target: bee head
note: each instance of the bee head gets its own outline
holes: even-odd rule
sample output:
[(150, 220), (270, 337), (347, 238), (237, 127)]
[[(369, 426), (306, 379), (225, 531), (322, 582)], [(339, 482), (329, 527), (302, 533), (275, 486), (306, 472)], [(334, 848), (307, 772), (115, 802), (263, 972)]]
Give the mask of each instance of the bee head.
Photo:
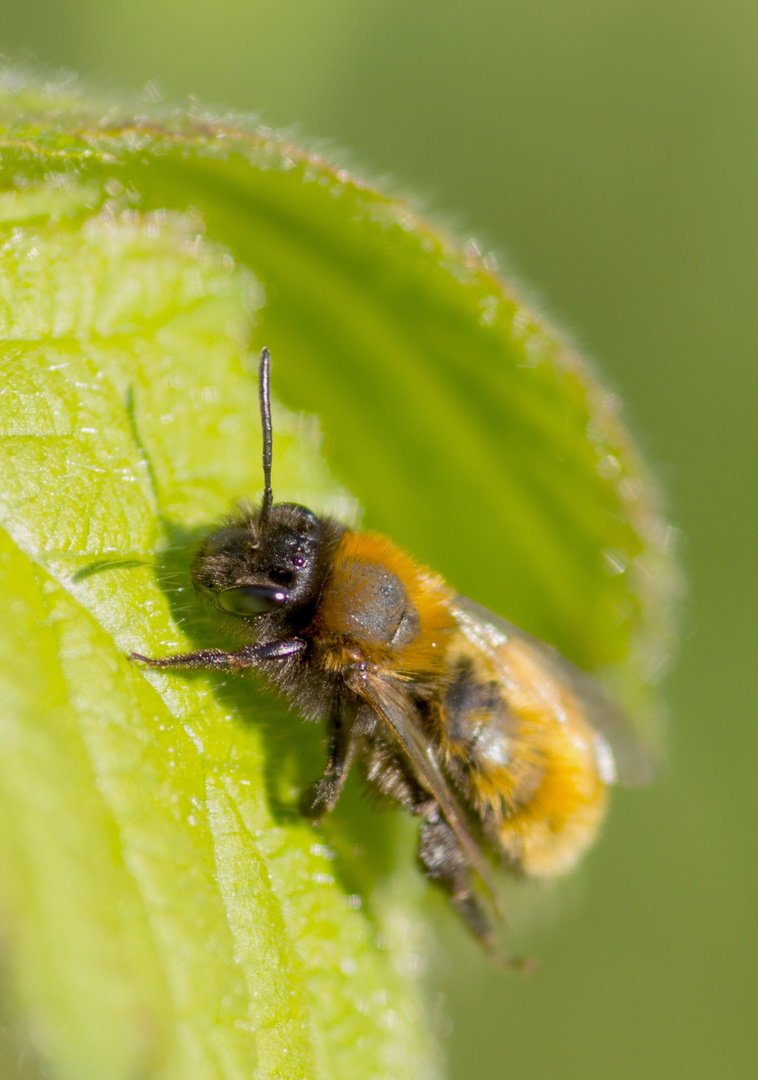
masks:
[(221, 610), (240, 617), (249, 618), (302, 608), (320, 588), (319, 553), (324, 524), (307, 508), (295, 504), (281, 503), (267, 508), (263, 505), (257, 511), (234, 520), (208, 536), (198, 550), (193, 571), (194, 580)]
[[(196, 555), (193, 570), (194, 583), (223, 611), (241, 618), (267, 621), (272, 631), (282, 624), (282, 615), (288, 624), (306, 621), (318, 597), (327, 569), (329, 553), (342, 529), (332, 521), (320, 519), (305, 507), (290, 503), (274, 504), (271, 485), (272, 435), (269, 386), (270, 374), (270, 356), (267, 349), (262, 350), (259, 371), (259, 394), (263, 439), (264, 494), (260, 507), (233, 519), (211, 534), (203, 541)], [(270, 620), (261, 620), (261, 616), (272, 616)]]

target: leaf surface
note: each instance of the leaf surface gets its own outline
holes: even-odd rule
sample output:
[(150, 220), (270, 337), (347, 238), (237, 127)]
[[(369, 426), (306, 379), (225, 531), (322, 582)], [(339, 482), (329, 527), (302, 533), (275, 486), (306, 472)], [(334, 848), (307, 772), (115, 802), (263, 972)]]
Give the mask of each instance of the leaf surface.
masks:
[(275, 495), (351, 520), (361, 500), (365, 524), (381, 528), (476, 599), (548, 639), (588, 669), (607, 669), (640, 716), (662, 653), (673, 574), (653, 491), (617, 417), (617, 406), (545, 325), (518, 302), (473, 247), (461, 248), (404, 204), (280, 139), (198, 115), (131, 121), (34, 87), (16, 86), (4, 98), (0, 200), (0, 574), (8, 617), (0, 627), (3, 715), (0, 721), (0, 903), (13, 1007), (41, 1059), (71, 1078), (432, 1077), (437, 1067), (418, 980), (424, 937), (417, 911), (421, 880), (410, 861), (407, 823), (365, 807), (353, 791), (320, 833), (296, 817), (297, 792), (321, 767), (320, 737), (248, 680), (140, 672), (125, 658), (130, 649), (154, 655), (224, 641), (192, 591), (188, 568), (198, 536), (261, 484), (254, 355), (266, 343), (274, 355)]

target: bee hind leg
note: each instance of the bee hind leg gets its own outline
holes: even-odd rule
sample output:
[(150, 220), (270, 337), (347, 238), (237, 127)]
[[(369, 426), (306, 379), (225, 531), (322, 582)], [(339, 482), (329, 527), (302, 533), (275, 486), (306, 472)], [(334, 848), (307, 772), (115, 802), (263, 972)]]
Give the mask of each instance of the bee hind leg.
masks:
[(444, 819), (437, 817), (422, 820), (419, 834), (418, 856), (426, 875), (441, 886), (448, 894), (452, 903), (473, 933), (490, 953), (496, 953), (494, 934), (490, 923), (482, 907), (473, 892), (471, 868), (452, 829)]
[(503, 968), (529, 973), (534, 969), (534, 961), (529, 958), (511, 957), (502, 953), (497, 946), (492, 926), (472, 887), (472, 871), (467, 859), (451, 827), (439, 814), (436, 806), (432, 813), (422, 821), (419, 836), (418, 856), (425, 873), (447, 892), (454, 907), (494, 961)]

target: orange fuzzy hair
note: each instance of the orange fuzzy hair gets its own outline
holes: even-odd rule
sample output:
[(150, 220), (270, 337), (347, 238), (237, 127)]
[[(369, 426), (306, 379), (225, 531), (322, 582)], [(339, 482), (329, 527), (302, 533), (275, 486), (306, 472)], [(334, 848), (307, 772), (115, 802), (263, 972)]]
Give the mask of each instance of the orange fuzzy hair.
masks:
[(436, 677), (443, 671), (449, 639), (456, 626), (450, 607), (453, 592), (441, 578), (419, 564), (384, 536), (375, 533), (347, 531), (343, 536), (334, 559), (328, 598), (324, 598), (318, 615), (326, 631), (341, 624), (341, 606), (351, 603), (347, 583), (351, 566), (356, 563), (381, 566), (401, 582), (418, 615), (420, 631), (415, 639), (397, 652), (388, 646), (367, 648), (365, 658), (373, 663), (391, 664), (393, 671), (401, 677), (423, 682)]

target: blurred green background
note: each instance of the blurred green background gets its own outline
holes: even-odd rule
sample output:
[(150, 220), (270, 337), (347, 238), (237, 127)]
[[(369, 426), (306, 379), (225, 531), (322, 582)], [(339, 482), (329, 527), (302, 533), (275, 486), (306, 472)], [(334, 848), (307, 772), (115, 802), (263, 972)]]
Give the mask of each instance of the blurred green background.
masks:
[(535, 939), (542, 969), (529, 981), (494, 971), (444, 912), (440, 920), (451, 945), (435, 973), (452, 1080), (753, 1077), (758, 1075), (755, 774), (758, 752), (754, 651), (758, 618), (755, 559), (758, 361), (754, 315), (758, 260), (758, 6), (748, 0), (534, 0), (528, 5), (505, 0), (212, 0), (1, 0), (0, 50), (7, 58), (70, 68), (99, 86), (179, 99), (188, 95), (258, 113), (264, 123), (348, 149), (361, 170), (421, 195), (434, 214), (501, 253), (542, 309), (568, 328), (626, 402), (628, 419), (669, 492), (689, 583), (681, 656), (669, 681), (671, 770), (652, 790), (619, 794), (607, 833), (549, 928)]

